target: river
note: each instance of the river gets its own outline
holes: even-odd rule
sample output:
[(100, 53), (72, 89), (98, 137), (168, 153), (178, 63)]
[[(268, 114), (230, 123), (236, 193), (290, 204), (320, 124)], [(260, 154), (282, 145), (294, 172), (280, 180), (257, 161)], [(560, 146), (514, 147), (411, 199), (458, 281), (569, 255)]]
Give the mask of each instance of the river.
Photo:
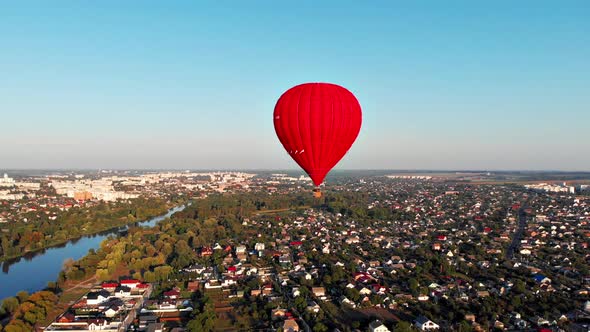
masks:
[[(0, 301), (7, 297), (16, 295), (18, 291), (25, 290), (31, 293), (45, 288), (48, 282), (57, 280), (58, 275), (62, 268), (65, 261), (70, 258), (76, 260), (81, 258), (87, 254), (90, 249), (98, 249), (101, 242), (109, 236), (113, 235), (118, 236), (122, 230), (128, 227), (124, 226), (93, 235), (85, 236), (70, 241), (62, 245), (45, 249), (14, 260), (1, 263), (2, 269), (0, 273)], [(144, 221), (133, 224), (144, 227), (153, 227), (159, 222), (169, 217), (176, 212), (184, 210), (184, 205), (169, 210), (166, 214), (149, 219)]]

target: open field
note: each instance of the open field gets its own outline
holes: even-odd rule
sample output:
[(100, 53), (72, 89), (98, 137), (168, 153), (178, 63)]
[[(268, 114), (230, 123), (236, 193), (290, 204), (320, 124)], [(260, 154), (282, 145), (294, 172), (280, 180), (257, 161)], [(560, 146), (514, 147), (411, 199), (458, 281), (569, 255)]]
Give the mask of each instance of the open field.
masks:
[(260, 211), (253, 214), (257, 216), (268, 214), (272, 214), (290, 211), (295, 210), (303, 210), (308, 209), (311, 207), (309, 206), (302, 206), (298, 207), (288, 208), (280, 209), (268, 210)]
[(572, 180), (568, 179), (550, 180), (502, 180), (481, 180), (469, 181), (470, 184), (482, 185), (489, 184), (493, 184), (497, 185), (502, 184), (516, 184), (520, 185), (533, 184), (545, 183), (552, 184), (560, 184), (564, 182), (569, 185), (570, 184), (590, 184), (590, 179)]

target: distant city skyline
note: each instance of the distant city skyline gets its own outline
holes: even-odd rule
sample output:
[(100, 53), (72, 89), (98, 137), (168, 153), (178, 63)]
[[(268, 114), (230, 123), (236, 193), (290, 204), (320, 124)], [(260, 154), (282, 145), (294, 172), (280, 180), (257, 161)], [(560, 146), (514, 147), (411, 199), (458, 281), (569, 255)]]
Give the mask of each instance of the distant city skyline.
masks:
[(250, 3), (136, 2), (29, 1), (0, 4), (0, 74), (0, 169), (298, 169), (277, 140), (271, 118), (275, 102), (284, 91), (298, 83), (322, 81), (340, 84), (356, 94), (363, 109), (363, 127), (355, 144), (336, 169), (449, 170), (545, 170), (590, 171), (590, 92), (590, 21), (590, 4), (586, 1), (551, 2), (547, 1), (439, 2), (406, 3), (390, 1), (362, 3), (336, 1), (284, 3), (269, 1)]

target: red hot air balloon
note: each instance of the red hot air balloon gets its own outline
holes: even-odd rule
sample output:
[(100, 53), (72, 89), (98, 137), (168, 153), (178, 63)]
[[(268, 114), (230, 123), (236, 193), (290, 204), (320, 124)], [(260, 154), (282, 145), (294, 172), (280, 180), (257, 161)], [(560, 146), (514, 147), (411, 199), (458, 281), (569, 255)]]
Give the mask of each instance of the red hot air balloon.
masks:
[(362, 114), (359, 102), (351, 92), (340, 86), (328, 83), (305, 83), (294, 87), (286, 91), (278, 100), (274, 110), (274, 126), (278, 137), (285, 149), (295, 161), (311, 178), (316, 186), (320, 185), (329, 171), (340, 161), (352, 145), (357, 137), (361, 128)]

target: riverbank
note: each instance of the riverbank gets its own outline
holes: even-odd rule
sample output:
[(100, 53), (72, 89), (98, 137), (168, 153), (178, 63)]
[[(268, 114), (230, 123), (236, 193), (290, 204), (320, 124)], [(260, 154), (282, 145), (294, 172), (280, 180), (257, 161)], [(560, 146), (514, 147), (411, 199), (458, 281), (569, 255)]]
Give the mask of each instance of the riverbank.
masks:
[[(82, 258), (88, 254), (90, 250), (98, 250), (102, 242), (110, 236), (119, 237), (120, 232), (116, 228), (110, 232), (104, 232), (97, 235), (87, 236), (75, 241), (68, 242), (65, 246), (49, 248), (30, 259), (26, 257), (15, 262), (9, 265), (5, 262), (0, 273), (0, 300), (9, 297), (13, 296), (18, 292), (22, 290), (32, 293), (46, 287), (48, 282), (57, 280), (60, 272), (63, 268), (65, 261), (75, 261)], [(161, 221), (169, 217), (173, 214), (184, 209), (186, 205), (180, 205), (169, 210), (164, 214), (149, 219), (134, 223), (143, 227), (152, 227)]]
[[(67, 230), (48, 231), (44, 236), (42, 226), (37, 226), (31, 230), (22, 228), (30, 228), (30, 224), (17, 225), (8, 229), (8, 235), (4, 235), (5, 241), (14, 242), (15, 235), (19, 240), (30, 233), (37, 237), (43, 237), (44, 244), (39, 247), (31, 248), (20, 246), (22, 251), (14, 254), (7, 254), (5, 249), (0, 257), (0, 263), (7, 262), (16, 261), (22, 258), (31, 258), (44, 251), (51, 248), (60, 247), (84, 237), (96, 235), (114, 230), (124, 226), (131, 225), (141, 220), (149, 219), (164, 214), (173, 207), (182, 203), (165, 202), (158, 200), (151, 199), (143, 201), (135, 201), (128, 206), (123, 205), (116, 208), (112, 215), (127, 213), (124, 217), (119, 217), (105, 218), (99, 213), (103, 211), (95, 211), (96, 207), (91, 207), (86, 210), (77, 211), (76, 214), (82, 216)], [(99, 221), (90, 223), (93, 215), (97, 215)], [(131, 218), (128, 212), (134, 210), (136, 215)], [(145, 208), (140, 205), (138, 205), (143, 203), (150, 208)], [(11, 250), (16, 250), (20, 247), (16, 245), (16, 249)], [(59, 238), (60, 234), (64, 238)]]

